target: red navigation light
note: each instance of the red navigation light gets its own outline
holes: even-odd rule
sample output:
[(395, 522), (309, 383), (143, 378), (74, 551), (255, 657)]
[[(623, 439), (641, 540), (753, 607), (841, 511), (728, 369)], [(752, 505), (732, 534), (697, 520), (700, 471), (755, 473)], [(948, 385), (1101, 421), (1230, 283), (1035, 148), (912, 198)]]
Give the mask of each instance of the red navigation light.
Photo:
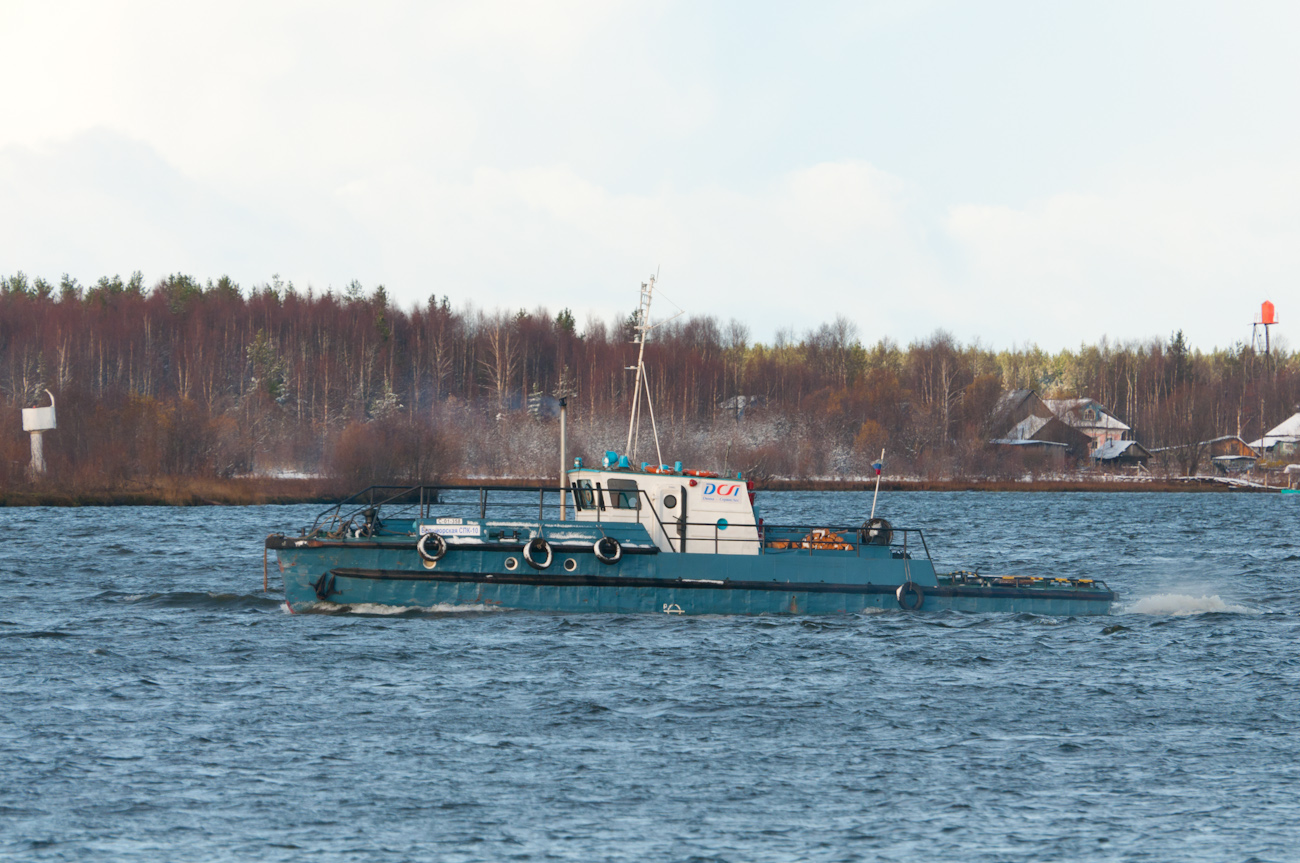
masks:
[(694, 487), (697, 485), (697, 481), (695, 479), (691, 479), (690, 481), (689, 479), (689, 485), (690, 487)]
[(1261, 323), (1267, 325), (1272, 325), (1276, 323), (1275, 314), (1275, 308), (1273, 303), (1269, 301), (1263, 301), (1261, 308)]

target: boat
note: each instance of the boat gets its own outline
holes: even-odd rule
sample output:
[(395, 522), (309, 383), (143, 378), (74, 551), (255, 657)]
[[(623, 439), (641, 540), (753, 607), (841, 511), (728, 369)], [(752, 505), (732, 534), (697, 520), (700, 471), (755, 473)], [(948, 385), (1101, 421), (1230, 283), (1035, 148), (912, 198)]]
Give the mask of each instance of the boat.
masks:
[[(743, 477), (663, 462), (655, 427), (656, 463), (635, 464), (644, 369), (653, 279), (642, 288), (637, 376), (627, 447), (623, 453), (611, 450), (594, 466), (565, 456), (565, 405), (561, 399), (561, 465), (556, 485), (535, 487), (372, 486), (328, 508), (295, 535), (273, 534), (264, 541), (267, 553), (274, 550), (291, 612), (362, 605), (578, 613), (701, 615), (843, 615), (891, 609), (908, 612), (1007, 612), (1065, 616), (1108, 614), (1116, 596), (1102, 580), (1089, 577), (1030, 577), (936, 570), (923, 528), (895, 526), (875, 513), (882, 462), (875, 463), (877, 483), (871, 514), (859, 522), (773, 525), (763, 521), (754, 483)], [(646, 383), (646, 407), (655, 426)]]

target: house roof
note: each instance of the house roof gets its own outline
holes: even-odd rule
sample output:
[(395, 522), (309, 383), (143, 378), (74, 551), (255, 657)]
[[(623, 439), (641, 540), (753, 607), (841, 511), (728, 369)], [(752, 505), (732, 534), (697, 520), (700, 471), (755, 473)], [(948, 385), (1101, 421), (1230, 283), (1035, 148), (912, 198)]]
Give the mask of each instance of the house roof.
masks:
[[(1238, 435), (1226, 435), (1199, 442), (1197, 445), (1207, 447), (1217, 443), (1228, 441), (1238, 441), (1247, 447), (1253, 447)], [(1163, 452), (1180, 451), (1188, 449), (1189, 445), (1185, 444), (1168, 446), (1147, 448), (1151, 454)], [(1236, 457), (1234, 456), (1218, 456), (1214, 458)]]
[(1297, 412), (1283, 422), (1267, 432), (1261, 439), (1250, 445), (1256, 448), (1269, 448), (1280, 442), (1293, 443), (1300, 442), (1300, 412)]
[[(1060, 418), (1067, 423), (1078, 428), (1098, 428), (1122, 431), (1128, 431), (1132, 428), (1113, 415), (1101, 404), (1090, 398), (1074, 398), (1072, 399), (1045, 399), (1044, 403)], [(1095, 410), (1096, 418), (1089, 418), (1084, 414), (1087, 409)]]
[(1003, 439), (1020, 440), (1029, 440), (1046, 425), (1052, 420), (1034, 415), (1030, 415), (1008, 430)]
[(999, 413), (1005, 411), (1009, 411), (1017, 407), (1033, 394), (1033, 389), (1012, 389), (1005, 392), (1000, 396), (994, 408), (994, 413)]
[(1237, 435), (1225, 435), (1201, 442), (1205, 444), (1211, 444), (1225, 441), (1234, 440), (1240, 441), (1244, 444), (1246, 443), (1243, 438)]
[(1297, 412), (1283, 422), (1267, 432), (1262, 438), (1248, 444), (1258, 450), (1271, 448), (1279, 443), (1300, 443), (1300, 412)]
[(1300, 436), (1300, 412), (1297, 412), (1282, 423), (1267, 432), (1265, 436)]
[(1092, 459), (1099, 461), (1112, 460), (1126, 455), (1135, 458), (1150, 457), (1150, 452), (1135, 441), (1116, 441), (1112, 440), (1101, 444), (1092, 454)]
[(1053, 441), (1049, 441), (1025, 439), (1016, 439), (1005, 438), (989, 440), (991, 444), (1014, 446), (1028, 446), (1059, 447), (1063, 449), (1068, 449), (1068, 444)]
[(1258, 451), (1268, 450), (1280, 443), (1284, 443), (1293, 444), (1300, 443), (1300, 436), (1294, 435), (1290, 435), (1270, 436), (1266, 436), (1251, 442), (1247, 445)]

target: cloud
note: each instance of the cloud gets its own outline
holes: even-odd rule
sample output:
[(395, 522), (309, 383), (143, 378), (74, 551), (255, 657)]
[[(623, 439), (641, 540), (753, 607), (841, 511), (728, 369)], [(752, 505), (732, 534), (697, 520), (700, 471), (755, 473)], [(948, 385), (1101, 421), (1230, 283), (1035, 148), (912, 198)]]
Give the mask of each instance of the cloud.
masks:
[[(1300, 236), (1300, 166), (1251, 163), (1229, 167), (1189, 168), (1117, 178), (1093, 193), (1063, 193), (1022, 208), (968, 204), (951, 207), (945, 225), (966, 260), (965, 278), (972, 296), (998, 296), (1011, 305), (1014, 323), (1026, 334), (1047, 328), (1074, 341), (1093, 341), (1103, 333), (1128, 337), (1162, 335), (1183, 328), (1194, 343), (1206, 347), (1247, 338), (1251, 316), (1263, 299), (1290, 298), (1293, 251)], [(972, 303), (964, 310), (978, 321), (985, 318)]]
[(273, 203), (188, 176), (146, 144), (100, 129), (43, 148), (0, 148), (0, 230), (8, 239), (0, 266), (55, 278), (66, 270), (86, 282), (104, 274), (143, 269), (150, 280), (181, 270), (205, 278), (228, 273), (247, 286), (276, 274), (321, 289), (359, 278), (369, 286), (383, 282), (401, 303), (422, 303), (433, 293), (490, 307), (567, 307), (612, 318), (628, 314), (638, 282), (661, 266), (663, 292), (690, 313), (741, 318), (764, 340), (780, 328), (808, 329), (841, 313), (857, 321), (865, 338), (917, 339), (942, 326), (964, 339), (1002, 346), (1032, 340), (1057, 348), (1099, 339), (1160, 337), (1180, 328), (1204, 348), (1242, 338), (1260, 300), (1272, 297), (1285, 315), (1291, 252), (1300, 229), (1300, 170), (1281, 165), (1111, 180), (1101, 192), (1060, 194), (1024, 207), (965, 204), (927, 209), (919, 187), (859, 160), (832, 161), (785, 173), (760, 188), (742, 191), (718, 185), (616, 193), (566, 164), (510, 169), (482, 166), (463, 180), (408, 167), (378, 171), (343, 187), (322, 191), (304, 183)]
[[(563, 5), (520, 2), (440, 3), (0, 4), (0, 144), (0, 271), (89, 278), (141, 268), (151, 280), (176, 270), (255, 283), (278, 273), (300, 285), (385, 284), (402, 303), (422, 302), (433, 292), (491, 307), (539, 306), (624, 317), (644, 276), (661, 265), (663, 291), (693, 313), (743, 318), (758, 338), (849, 314), (867, 338), (919, 339), (938, 327), (994, 346), (1036, 340), (1048, 347), (1184, 331), (1202, 347), (1239, 339), (1259, 300), (1271, 296), (1285, 318), (1300, 226), (1296, 125), (1287, 112), (1260, 108), (1284, 101), (1295, 62), (1276, 26), (1267, 37), (1242, 16), (1056, 12), (1046, 6), (1015, 18), (924, 3), (738, 15), (698, 4), (645, 5), (577, 0)], [(1155, 62), (1147, 43), (1172, 25)], [(1197, 46), (1224, 44), (1210, 59)]]
[[(307, 197), (293, 213), (278, 212), (228, 194), (180, 172), (148, 145), (99, 128), (38, 149), (12, 145), (0, 149), (0, 226), (0, 235), (5, 237), (0, 265), (53, 279), (66, 271), (84, 282), (105, 275), (142, 270), (151, 281), (177, 270), (208, 278), (230, 273), (247, 281), (280, 272), (292, 279), (295, 266), (313, 266), (345, 272), (375, 266), (373, 247), (343, 209), (317, 206)], [(349, 240), (346, 250), (337, 244), (345, 235)]]
[(426, 290), (486, 298), (505, 306), (566, 306), (624, 317), (635, 300), (635, 285), (657, 266), (663, 266), (662, 290), (692, 313), (742, 318), (764, 335), (786, 326), (810, 328), (842, 311), (864, 321), (864, 331), (886, 336), (908, 311), (903, 295), (939, 284), (922, 243), (924, 232), (911, 208), (906, 184), (867, 164), (851, 161), (818, 165), (784, 175), (750, 194), (714, 185), (692, 189), (661, 188), (647, 194), (613, 193), (566, 165), (505, 171), (483, 167), (466, 183), (443, 183), (432, 177), (403, 176), (388, 184), (357, 189), (348, 203), (357, 219), (378, 232), (378, 221), (385, 221), (384, 252), (393, 287), (426, 284)]

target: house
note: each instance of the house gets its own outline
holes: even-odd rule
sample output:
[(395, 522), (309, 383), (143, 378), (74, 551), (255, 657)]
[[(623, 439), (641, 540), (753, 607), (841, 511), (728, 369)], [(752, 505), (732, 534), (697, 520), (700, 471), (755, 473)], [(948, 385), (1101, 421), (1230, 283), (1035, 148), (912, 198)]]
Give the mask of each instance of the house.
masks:
[(1043, 400), (1055, 416), (1065, 423), (1087, 435), (1091, 439), (1090, 451), (1094, 452), (1107, 443), (1132, 439), (1132, 429), (1116, 417), (1104, 406), (1090, 398)]
[(1255, 449), (1240, 437), (1235, 435), (1226, 435), (1203, 442), (1202, 446), (1207, 448), (1211, 457), (1234, 456), (1253, 459), (1257, 458), (1258, 454)]
[(1004, 393), (995, 406), (990, 418), (990, 429), (993, 433), (990, 445), (1021, 447), (1023, 452), (1037, 452), (1050, 455), (1055, 460), (1063, 461), (1066, 456), (1079, 458), (1087, 455), (1091, 440), (1087, 435), (1060, 420), (1032, 389), (1016, 389)]
[(1211, 462), (1216, 469), (1224, 474), (1251, 470), (1258, 459), (1258, 452), (1237, 435), (1226, 435), (1202, 443), (1208, 451)]
[(1032, 415), (1050, 418), (1055, 416), (1033, 389), (1012, 389), (1003, 393), (994, 407), (991, 418), (995, 427), (1009, 427)]
[(1091, 457), (1099, 466), (1108, 467), (1144, 466), (1151, 457), (1151, 453), (1134, 440), (1111, 440), (1101, 445), (1094, 450)]
[(1188, 444), (1153, 448), (1148, 451), (1168, 467), (1173, 462), (1190, 471), (1197, 472), (1202, 459), (1208, 458), (1211, 465), (1222, 474), (1251, 470), (1258, 458), (1256, 451), (1239, 436), (1226, 435), (1192, 445)]
[(1261, 439), (1252, 442), (1248, 444), (1262, 456), (1266, 453), (1275, 457), (1282, 457), (1295, 455), (1300, 448), (1300, 411), (1285, 421), (1267, 432)]
[(1067, 444), (1052, 441), (1025, 439), (992, 439), (989, 444), (1000, 447), (1005, 447), (1022, 455), (1032, 457), (1041, 464), (1056, 470), (1063, 470), (1069, 448)]

